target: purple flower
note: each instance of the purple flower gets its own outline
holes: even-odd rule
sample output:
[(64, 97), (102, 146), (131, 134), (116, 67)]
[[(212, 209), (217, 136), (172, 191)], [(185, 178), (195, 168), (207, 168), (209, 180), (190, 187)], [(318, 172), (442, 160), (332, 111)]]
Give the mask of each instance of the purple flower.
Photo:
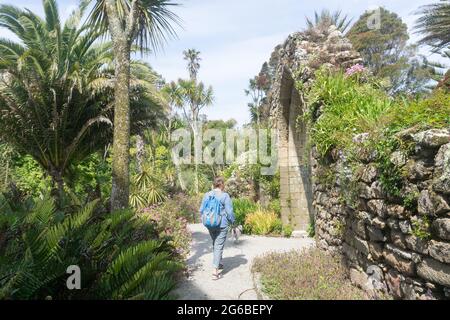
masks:
[(361, 73), (366, 71), (366, 68), (360, 64), (356, 64), (346, 70), (345, 76), (347, 76), (348, 77), (358, 73)]

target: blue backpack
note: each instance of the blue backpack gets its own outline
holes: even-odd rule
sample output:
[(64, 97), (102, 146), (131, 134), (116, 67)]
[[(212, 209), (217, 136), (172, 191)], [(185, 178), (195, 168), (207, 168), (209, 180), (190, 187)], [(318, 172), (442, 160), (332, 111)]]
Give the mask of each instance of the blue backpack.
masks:
[(221, 213), (223, 205), (222, 203), (214, 191), (213, 191), (208, 194), (204, 209), (201, 216), (203, 225), (209, 229), (221, 227), (222, 217)]

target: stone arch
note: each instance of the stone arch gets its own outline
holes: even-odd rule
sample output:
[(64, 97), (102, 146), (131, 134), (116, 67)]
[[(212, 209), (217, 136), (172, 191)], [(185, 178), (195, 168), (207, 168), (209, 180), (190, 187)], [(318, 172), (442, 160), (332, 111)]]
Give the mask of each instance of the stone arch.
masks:
[(304, 121), (299, 120), (304, 111), (303, 101), (301, 94), (296, 88), (294, 79), (288, 70), (284, 68), (280, 83), (279, 98), (279, 108), (280, 110), (277, 121), (278, 135), (278, 152), (280, 176), (280, 195), (281, 213), (283, 224), (290, 225), (296, 230), (306, 230), (313, 212), (312, 206), (311, 177), (306, 146), (307, 138), (307, 127)]
[[(313, 190), (314, 183), (312, 175), (311, 158), (307, 145), (308, 137), (308, 125), (301, 117), (307, 108), (306, 94), (314, 78), (314, 74), (317, 69), (324, 66), (332, 69), (346, 68), (362, 61), (359, 54), (353, 50), (350, 43), (334, 25), (325, 30), (316, 29), (295, 33), (289, 36), (284, 44), (277, 46), (272, 54), (269, 64), (273, 69), (273, 83), (268, 95), (271, 111), (272, 126), (276, 128), (278, 136), (278, 156), (280, 176), (280, 196), (282, 221), (284, 225), (290, 225), (297, 231), (306, 231), (309, 223), (314, 219), (313, 198)], [(300, 83), (301, 91), (297, 89), (296, 83)]]

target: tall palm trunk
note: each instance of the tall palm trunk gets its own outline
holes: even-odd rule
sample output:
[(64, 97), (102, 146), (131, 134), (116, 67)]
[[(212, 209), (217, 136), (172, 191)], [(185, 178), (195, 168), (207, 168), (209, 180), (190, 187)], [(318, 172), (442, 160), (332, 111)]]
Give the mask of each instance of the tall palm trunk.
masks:
[(129, 156), (130, 134), (130, 102), (129, 98), (130, 76), (130, 47), (126, 38), (124, 38), (114, 40), (115, 63), (116, 63), (115, 75), (116, 79), (115, 86), (114, 130), (113, 149), (112, 176), (111, 209), (114, 210), (122, 209), (128, 207), (129, 199)]
[(116, 210), (128, 207), (129, 201), (129, 156), (130, 134), (130, 103), (129, 98), (130, 76), (130, 69), (131, 33), (127, 35), (127, 30), (124, 29), (122, 22), (119, 16), (115, 0), (106, 0), (105, 4), (108, 17), (108, 24), (113, 44), (113, 48), (115, 61), (115, 95), (114, 118), (113, 154), (112, 173), (111, 209)]
[(145, 145), (143, 137), (141, 134), (137, 134), (136, 137), (136, 161), (137, 171), (138, 173), (142, 173), (143, 164), (145, 155)]
[(199, 192), (199, 164), (202, 160), (201, 148), (202, 148), (201, 136), (198, 118), (198, 113), (197, 115), (194, 111), (194, 119), (192, 127), (193, 131), (194, 139), (194, 150), (195, 172), (195, 180), (194, 182), (195, 192), (198, 196)]
[(54, 186), (55, 187), (57, 203), (60, 208), (62, 208), (64, 199), (64, 186), (63, 173), (62, 175), (63, 169), (57, 168), (53, 168), (50, 173), (51, 178)]

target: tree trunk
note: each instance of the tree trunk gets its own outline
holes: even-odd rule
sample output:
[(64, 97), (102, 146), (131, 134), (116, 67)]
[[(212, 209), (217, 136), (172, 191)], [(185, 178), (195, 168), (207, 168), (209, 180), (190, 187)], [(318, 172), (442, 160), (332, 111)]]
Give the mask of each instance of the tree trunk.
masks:
[(199, 163), (200, 163), (202, 158), (201, 151), (201, 139), (199, 130), (198, 121), (194, 120), (193, 130), (194, 140), (194, 151), (195, 171), (195, 186), (194, 184), (195, 190), (195, 194), (198, 195), (199, 193), (199, 175), (198, 171), (199, 167)]
[(127, 208), (129, 203), (129, 184), (130, 180), (129, 173), (129, 155), (130, 133), (130, 102), (129, 97), (130, 75), (130, 48), (125, 37), (121, 39), (115, 39), (114, 44), (115, 62), (116, 66), (115, 73), (116, 80), (115, 85), (114, 131), (113, 148), (112, 177), (111, 207), (112, 211)]
[(62, 208), (63, 204), (64, 196), (64, 181), (62, 177), (62, 172), (56, 169), (53, 169), (50, 174), (54, 185), (56, 190), (56, 195), (57, 203), (60, 208)]
[(136, 137), (136, 161), (137, 171), (138, 173), (142, 173), (143, 164), (145, 155), (145, 147), (144, 140), (142, 136), (143, 135), (138, 134)]

